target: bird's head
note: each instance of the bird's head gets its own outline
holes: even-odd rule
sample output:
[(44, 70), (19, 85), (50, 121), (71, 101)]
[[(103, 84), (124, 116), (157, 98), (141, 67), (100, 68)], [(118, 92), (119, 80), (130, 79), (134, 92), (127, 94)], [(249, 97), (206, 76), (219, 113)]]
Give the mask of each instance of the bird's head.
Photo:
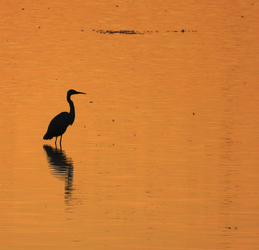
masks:
[(67, 95), (68, 99), (71, 95), (78, 94), (87, 94), (83, 92), (79, 92), (75, 90), (71, 89), (67, 92)]

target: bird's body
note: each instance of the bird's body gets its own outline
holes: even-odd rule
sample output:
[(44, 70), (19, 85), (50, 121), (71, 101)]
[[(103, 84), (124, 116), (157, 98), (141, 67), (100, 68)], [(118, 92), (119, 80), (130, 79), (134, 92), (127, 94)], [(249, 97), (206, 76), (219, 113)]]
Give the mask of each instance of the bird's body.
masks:
[[(75, 117), (75, 110), (74, 105), (71, 99), (70, 100), (71, 95), (76, 94), (86, 94), (82, 92), (78, 92), (74, 90), (69, 90), (67, 93), (67, 100), (70, 106), (70, 112), (63, 112), (54, 117), (51, 121), (48, 127), (48, 129), (46, 133), (43, 138), (45, 140), (51, 139), (55, 136), (57, 141), (57, 136), (61, 136), (60, 141), (60, 146), (61, 144), (62, 136), (65, 132), (68, 126), (73, 124)], [(56, 141), (55, 142), (56, 145)]]
[(48, 139), (52, 139), (53, 137), (57, 137), (63, 135), (65, 132), (68, 126), (73, 124), (69, 124), (69, 122), (70, 114), (67, 112), (63, 112), (53, 118), (50, 123), (46, 134), (45, 134), (43, 139), (48, 140)]

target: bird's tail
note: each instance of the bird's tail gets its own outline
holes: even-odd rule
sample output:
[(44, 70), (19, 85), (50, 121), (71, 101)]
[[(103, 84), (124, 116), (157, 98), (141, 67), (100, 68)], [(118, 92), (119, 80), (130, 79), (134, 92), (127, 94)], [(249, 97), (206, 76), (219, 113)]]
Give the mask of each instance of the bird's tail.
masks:
[(46, 133), (43, 138), (44, 140), (48, 140), (53, 138), (54, 137), (47, 134), (49, 133)]

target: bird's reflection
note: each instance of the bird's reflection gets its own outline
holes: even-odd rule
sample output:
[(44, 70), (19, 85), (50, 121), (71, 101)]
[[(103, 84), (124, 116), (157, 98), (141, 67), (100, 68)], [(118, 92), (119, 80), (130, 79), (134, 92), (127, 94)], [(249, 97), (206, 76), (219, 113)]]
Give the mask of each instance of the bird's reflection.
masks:
[(72, 159), (66, 156), (65, 151), (61, 149), (56, 148), (52, 148), (54, 147), (48, 145), (44, 145), (43, 147), (46, 153), (48, 162), (50, 166), (52, 174), (56, 177), (60, 179), (65, 181), (65, 193), (64, 198), (65, 196), (65, 201), (69, 206), (72, 197), (73, 185), (73, 170), (74, 168)]

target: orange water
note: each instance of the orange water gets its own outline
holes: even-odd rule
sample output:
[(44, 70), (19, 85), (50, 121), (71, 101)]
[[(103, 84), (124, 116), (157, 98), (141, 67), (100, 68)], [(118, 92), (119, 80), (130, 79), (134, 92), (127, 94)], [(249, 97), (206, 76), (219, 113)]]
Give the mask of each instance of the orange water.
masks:
[[(259, 4), (246, 1), (240, 2), (218, 1), (152, 1), (48, 1), (13, 1), (0, 3), (1, 57), (0, 61), (1, 85), (0, 204), (0, 249), (186, 249), (259, 249), (258, 180), (259, 176), (258, 83), (259, 50), (258, 16)], [(70, 110), (66, 100), (66, 91), (72, 88), (88, 94), (72, 97), (76, 110), (76, 121), (63, 136), (62, 150), (55, 148), (54, 140), (45, 142), (42, 138), (50, 120), (60, 112)], [(136, 34), (125, 34), (118, 31), (134, 31)], [(113, 30), (114, 34), (99, 32)]]

